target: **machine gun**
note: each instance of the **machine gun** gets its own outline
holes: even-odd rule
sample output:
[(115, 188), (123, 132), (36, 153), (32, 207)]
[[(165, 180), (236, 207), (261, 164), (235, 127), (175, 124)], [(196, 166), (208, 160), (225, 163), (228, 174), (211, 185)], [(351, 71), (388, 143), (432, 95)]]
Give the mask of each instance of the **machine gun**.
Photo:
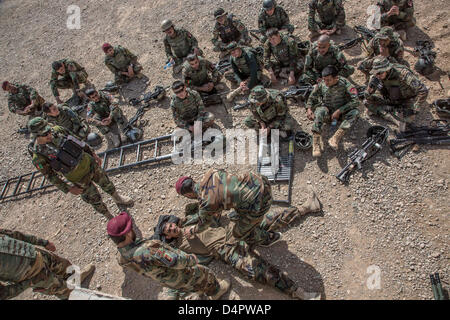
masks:
[(261, 33), (259, 29), (252, 29), (250, 30), (249, 31), (250, 35), (252, 36), (256, 39), (261, 42), (261, 38), (262, 37), (258, 36), (258, 34), (261, 35)]
[(352, 39), (345, 43), (338, 46), (339, 49), (342, 50), (348, 49), (353, 47), (360, 43), (361, 43), (365, 46), (366, 46), (364, 42), (365, 41), (369, 42), (372, 38), (374, 38), (376, 34), (375, 31), (373, 31), (363, 26), (356, 26), (352, 29), (359, 35), (359, 37)]
[(293, 98), (295, 99), (299, 97), (303, 100), (306, 100), (312, 91), (314, 87), (310, 84), (303, 84), (305, 85), (297, 86), (290, 86), (287, 90), (282, 92), (285, 98), (290, 99), (288, 98)]
[(434, 69), (434, 63), (436, 56), (436, 52), (432, 51), (434, 45), (431, 41), (427, 40), (418, 40), (414, 49), (415, 53), (419, 53), (419, 59), (416, 63), (414, 67), (417, 72), (424, 76), (433, 73)]
[(450, 145), (450, 135), (449, 137), (450, 126), (446, 120), (436, 119), (431, 121), (430, 127), (425, 126), (417, 127), (411, 125), (409, 130), (402, 132), (396, 133), (396, 139), (391, 139), (388, 143), (393, 154), (399, 159), (405, 155), (415, 144), (424, 145), (426, 144), (431, 145)]
[(437, 113), (442, 117), (450, 117), (450, 98), (445, 98), (447, 99), (439, 99), (435, 100), (432, 104), (435, 108)]
[(170, 86), (163, 87), (161, 86), (156, 86), (153, 91), (151, 91), (147, 93), (145, 93), (141, 99), (133, 98), (129, 100), (129, 104), (133, 106), (137, 106), (143, 102), (147, 104), (152, 100), (160, 100), (165, 97), (166, 93), (166, 91)]
[(442, 286), (440, 279), (439, 273), (435, 273), (434, 275), (432, 274), (430, 274), (430, 278), (433, 294), (435, 300), (445, 300), (445, 299)]
[(367, 140), (362, 144), (361, 148), (355, 150), (349, 154), (350, 161), (335, 177), (343, 183), (348, 183), (351, 172), (353, 172), (355, 168), (359, 170), (362, 168), (362, 163), (368, 160), (381, 150), (383, 145), (387, 139), (389, 132), (388, 128), (381, 126), (373, 126), (368, 129), (367, 135)]
[(215, 66), (215, 70), (216, 70), (221, 74), (223, 75), (225, 72), (231, 69), (231, 63), (229, 59), (223, 59), (225, 60), (220, 60)]

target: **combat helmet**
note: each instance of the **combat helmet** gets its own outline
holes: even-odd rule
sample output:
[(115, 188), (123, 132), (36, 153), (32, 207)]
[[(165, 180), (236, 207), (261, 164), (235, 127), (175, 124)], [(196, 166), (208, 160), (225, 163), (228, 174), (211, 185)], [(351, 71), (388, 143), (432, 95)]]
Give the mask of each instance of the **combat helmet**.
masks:
[(297, 131), (294, 136), (294, 139), (296, 146), (303, 150), (307, 150), (311, 148), (312, 146), (312, 136), (306, 132), (302, 131)]
[(164, 20), (161, 24), (161, 27), (162, 31), (166, 31), (170, 28), (174, 26), (173, 22), (169, 19)]
[(275, 7), (275, 1), (271, 0), (264, 0), (263, 3), (263, 8), (267, 10), (272, 8)]
[(102, 144), (102, 140), (101, 136), (96, 133), (92, 132), (88, 134), (86, 141), (87, 142), (89, 146), (93, 147), (93, 148), (98, 146)]

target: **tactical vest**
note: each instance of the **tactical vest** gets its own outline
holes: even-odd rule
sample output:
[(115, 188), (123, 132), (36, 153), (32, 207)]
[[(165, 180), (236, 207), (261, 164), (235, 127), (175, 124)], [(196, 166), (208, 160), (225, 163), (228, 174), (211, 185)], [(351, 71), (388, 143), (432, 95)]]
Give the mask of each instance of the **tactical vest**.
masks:
[(340, 63), (337, 59), (337, 52), (335, 51), (339, 50), (333, 45), (330, 45), (330, 46), (326, 54), (323, 56), (319, 53), (317, 48), (317, 44), (316, 43), (313, 49), (313, 53), (312, 57), (313, 61), (313, 67), (316, 71), (320, 73), (326, 66), (331, 65), (338, 66), (338, 70), (339, 68)]
[[(73, 131), (73, 124), (72, 120), (74, 116), (75, 117), (77, 116), (74, 114), (70, 114), (71, 112), (74, 113), (65, 105), (61, 106), (57, 106), (60, 112), (58, 116), (57, 117), (49, 116), (47, 113), (46, 117), (48, 121), (54, 124), (65, 128), (70, 131)], [(65, 106), (66, 108), (63, 107)]]
[(107, 57), (109, 63), (115, 67), (117, 69), (121, 71), (127, 71), (128, 65), (129, 67), (130, 62), (129, 58), (125, 55), (123, 48), (120, 46), (116, 46), (114, 49), (114, 56), (112, 57)]
[(188, 89), (186, 89), (188, 93), (187, 97), (183, 100), (177, 97), (175, 99), (174, 108), (176, 109), (177, 113), (183, 121), (192, 122), (197, 118), (199, 112), (197, 103), (195, 99), (194, 95), (192, 91)]
[(294, 58), (295, 57), (290, 57), (289, 52), (289, 42), (288, 37), (282, 35), (281, 40), (281, 41), (277, 46), (273, 46), (271, 45), (272, 52), (277, 61), (281, 63), (284, 67), (290, 64), (290, 60)]
[(330, 114), (335, 112), (338, 109), (347, 103), (351, 100), (351, 96), (349, 94), (347, 90), (347, 83), (341, 77), (336, 84), (331, 87), (327, 87), (323, 82), (319, 85), (322, 87), (323, 99), (322, 101), (324, 106), (327, 107), (330, 112)]
[(183, 29), (175, 29), (176, 34), (174, 38), (168, 37), (170, 36), (166, 36), (166, 39), (170, 46), (175, 57), (180, 58), (186, 57), (190, 52), (191, 49), (189, 41), (187, 37), (187, 32)]
[(382, 80), (383, 85), (383, 89), (380, 90), (383, 96), (388, 99), (393, 103), (397, 102), (400, 103), (404, 100), (410, 99), (415, 97), (416, 95), (409, 85), (408, 85), (403, 81), (401, 81), (402, 73), (411, 72), (407, 67), (400, 65), (396, 64), (391, 70), (388, 74), (385, 80)]
[(189, 62), (187, 60), (185, 63), (186, 73), (186, 77), (191, 81), (190, 85), (191, 84), (195, 86), (201, 86), (208, 82), (209, 81), (208, 70), (205, 60), (203, 58), (199, 57), (199, 68), (196, 70), (190, 66)]
[(36, 258), (35, 246), (27, 242), (21, 241), (4, 235), (0, 235), (0, 281), (8, 281), (17, 282), (23, 279), (23, 277), (34, 263)]
[(219, 35), (223, 43), (227, 44), (233, 41), (238, 41), (240, 38), (241, 34), (238, 29), (234, 26), (233, 22), (232, 15), (228, 15), (227, 18), (227, 24), (225, 25), (219, 24), (221, 23), (216, 23), (216, 28), (219, 32)]
[(108, 98), (102, 93), (99, 93), (101, 99), (97, 102), (92, 102), (90, 103), (91, 111), (98, 115), (99, 119), (102, 120), (110, 116), (110, 102)]
[(280, 7), (276, 6), (273, 14), (270, 16), (266, 13), (264, 8), (260, 10), (263, 17), (265, 23), (265, 27), (267, 30), (271, 28), (275, 28), (279, 29), (283, 26), (282, 22), (282, 18), (281, 15), (282, 15)]
[(277, 116), (278, 115), (277, 110), (277, 103), (276, 99), (279, 94), (280, 96), (280, 92), (278, 90), (268, 89), (267, 90), (269, 95), (268, 100), (265, 104), (256, 107), (256, 112), (260, 115), (261, 119), (268, 123), (269, 123), (274, 120)]
[(336, 15), (336, 7), (334, 3), (334, 0), (328, 0), (327, 3), (323, 3), (319, 1), (317, 1), (317, 9), (319, 20), (323, 23), (327, 25), (330, 25), (333, 21)]

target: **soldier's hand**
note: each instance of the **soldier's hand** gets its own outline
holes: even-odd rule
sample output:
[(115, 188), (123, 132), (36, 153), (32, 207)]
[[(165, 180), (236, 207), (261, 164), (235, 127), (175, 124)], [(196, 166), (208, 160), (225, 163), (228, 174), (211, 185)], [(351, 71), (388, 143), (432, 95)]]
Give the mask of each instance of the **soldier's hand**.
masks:
[(70, 193), (75, 195), (79, 195), (83, 193), (83, 189), (76, 186), (72, 186), (69, 190)]
[(294, 85), (295, 83), (295, 74), (292, 70), (289, 75), (288, 82), (289, 85)]
[(101, 121), (102, 125), (106, 126), (110, 125), (111, 121), (111, 117), (107, 117), (109, 118), (106, 118)]
[(45, 247), (45, 249), (46, 249), (52, 252), (56, 251), (56, 247), (55, 246), (52, 242), (48, 241), (48, 243)]
[(341, 114), (341, 112), (339, 109), (337, 110), (332, 114), (331, 118), (332, 120), (334, 119), (338, 120)]
[(307, 111), (307, 118), (312, 121), (314, 120), (314, 114), (311, 108), (308, 108)]
[(56, 98), (55, 96), (55, 100), (56, 100), (58, 104), (62, 104), (63, 102), (58, 95)]
[(274, 71), (270, 72), (270, 75), (271, 81), (274, 85), (275, 84), (278, 82), (277, 78), (274, 72), (272, 72)]
[(31, 112), (33, 107), (33, 104), (28, 105), (23, 111), (24, 111), (24, 114), (27, 114)]
[(128, 68), (128, 75), (129, 77), (133, 77), (134, 76), (134, 72), (133, 67), (131, 64)]
[(209, 92), (213, 90), (214, 88), (214, 83), (210, 82), (206, 84), (206, 88), (207, 92)]
[(186, 238), (189, 239), (193, 239), (194, 237), (194, 233), (193, 233), (195, 226), (191, 226), (193, 227), (185, 228), (183, 229), (183, 233)]

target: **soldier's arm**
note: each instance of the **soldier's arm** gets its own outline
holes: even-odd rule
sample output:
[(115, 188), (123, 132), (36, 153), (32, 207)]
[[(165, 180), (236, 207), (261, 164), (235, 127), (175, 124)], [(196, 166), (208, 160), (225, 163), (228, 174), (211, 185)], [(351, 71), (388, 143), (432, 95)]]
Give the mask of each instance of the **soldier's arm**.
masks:
[(185, 31), (187, 37), (190, 45), (190, 49), (191, 53), (193, 53), (195, 48), (198, 48), (198, 42), (196, 38), (188, 31)]
[(250, 52), (248, 54), (249, 62), (248, 60), (249, 65), (250, 73), (249, 81), (247, 85), (248, 88), (252, 88), (257, 85), (258, 80), (257, 75), (258, 69), (258, 65), (256, 57)]
[(318, 28), (315, 19), (316, 4), (316, 0), (313, 0), (309, 3), (308, 8), (309, 6), (308, 17), (308, 30), (313, 31), (318, 31)]
[(49, 83), (51, 88), (52, 93), (54, 96), (55, 97), (59, 97), (59, 93), (56, 84), (56, 82), (58, 78), (58, 76), (57, 72), (53, 70), (51, 75), (51, 79)]
[(238, 68), (231, 57), (230, 58), (231, 66), (233, 70), (234, 76), (237, 82), (240, 83), (242, 82), (242, 80), (240, 76), (240, 72)]
[(265, 25), (264, 13), (265, 12), (261, 11), (258, 17), (258, 28), (262, 36), (265, 36), (265, 34), (267, 30), (266, 23)]
[(256, 120), (258, 123), (262, 123), (264, 122), (261, 117), (259, 113), (257, 112), (256, 108), (252, 103), (249, 108), (249, 109), (251, 112), (253, 116)]
[(399, 14), (398, 17), (403, 21), (408, 21), (412, 20), (414, 13), (414, 8), (413, 1), (408, 1), (406, 4), (407, 7), (399, 10)]
[(238, 19), (233, 18), (232, 21), (232, 22), (236, 28), (241, 34), (241, 40), (239, 41), (249, 42), (250, 38), (248, 30), (244, 24)]
[(22, 233), (18, 231), (14, 231), (6, 229), (0, 228), (0, 234), (2, 234), (15, 239), (33, 244), (34, 245), (45, 247), (48, 243), (48, 240), (45, 240), (36, 236)]
[(9, 96), (8, 99), (8, 107), (9, 111), (13, 113), (17, 113), (18, 108), (15, 102), (11, 96)]
[(197, 91), (193, 90), (192, 92), (194, 96), (196, 104), (198, 107), (198, 113), (205, 112), (205, 108), (204, 103), (200, 95)]
[(345, 104), (339, 108), (340, 112), (343, 114), (353, 109), (356, 109), (359, 105), (359, 100), (357, 94), (357, 90), (351, 83), (347, 81), (346, 86), (347, 96), (349, 96), (350, 100)]
[(165, 52), (168, 60), (170, 60), (174, 58), (174, 55), (173, 55), (171, 47), (168, 41), (167, 42), (167, 37), (165, 37), (163, 43), (164, 41)]
[(336, 3), (336, 23), (340, 22), (341, 21), (345, 21), (345, 11), (344, 6), (342, 2), (342, 0), (336, 0), (335, 5)]
[(218, 47), (221, 48), (223, 47), (223, 44), (221, 40), (220, 39), (220, 32), (214, 27), (213, 33), (213, 37), (212, 37), (211, 41), (213, 45)]
[(412, 72), (406, 70), (402, 72), (402, 74), (403, 78), (406, 83), (414, 92), (416, 94), (414, 106), (414, 109), (417, 110), (421, 107), (426, 107), (427, 105), (426, 99), (427, 99), (429, 91), (425, 84), (419, 80), (419, 78), (415, 76)]
[(130, 59), (131, 63), (136, 63), (138, 57), (134, 54), (128, 49), (123, 47), (120, 48), (124, 51), (124, 54)]
[(320, 103), (321, 101), (320, 97), (321, 95), (321, 91), (319, 87), (319, 85), (315, 85), (313, 90), (310, 95), (307, 101), (306, 107), (307, 109), (311, 109), (314, 112), (317, 107)]
[(289, 55), (290, 59), (289, 69), (291, 72), (295, 71), (296, 66), (299, 58), (299, 52), (298, 47), (295, 41), (291, 39), (289, 39), (288, 42), (289, 46), (288, 47), (289, 51)]
[(288, 112), (288, 107), (282, 95), (281, 94), (276, 97), (277, 104), (276, 108), (277, 112), (277, 118), (280, 119), (284, 119), (286, 116)]
[(66, 67), (69, 71), (69, 75), (73, 83), (74, 89), (77, 90), (79, 89), (79, 85), (76, 72), (77, 72), (76, 70), (77, 68), (74, 62), (70, 61), (66, 63)]
[(63, 108), (68, 115), (70, 116), (72, 124), (73, 124), (73, 132), (76, 133), (77, 133), (82, 126), (81, 120), (77, 114), (67, 106), (64, 106)]
[(111, 63), (108, 58), (109, 57), (106, 57), (104, 62), (107, 68), (115, 75), (120, 75), (121, 73), (122, 72), (113, 65)]
[(174, 107), (173, 102), (171, 102), (171, 106), (173, 118), (176, 125), (179, 127), (183, 128), (187, 126), (187, 122), (183, 121), (177, 111), (178, 110)]
[(264, 44), (264, 54), (263, 61), (265, 69), (269, 70), (271, 67), (270, 59), (272, 53), (270, 44), (269, 40), (265, 40), (267, 41)]
[(294, 26), (290, 24), (290, 20), (289, 17), (286, 12), (283, 8), (279, 7), (281, 10), (282, 27), (279, 29), (284, 29), (291, 33), (294, 31)]
[(388, 11), (391, 9), (388, 5), (385, 0), (382, 0), (378, 2), (377, 5), (380, 9), (381, 15), (380, 20), (381, 24), (386, 23), (389, 17), (388, 16)]
[(70, 186), (60, 178), (56, 172), (52, 169), (50, 165), (44, 157), (40, 156), (35, 156), (37, 157), (33, 157), (33, 163), (40, 172), (46, 177), (48, 181), (54, 185), (60, 190), (65, 193), (69, 193)]
[(336, 59), (338, 62), (338, 67), (339, 71), (338, 73), (340, 76), (344, 72), (343, 69), (347, 64), (347, 61), (344, 55), (340, 50), (336, 48), (337, 52), (336, 53)]

